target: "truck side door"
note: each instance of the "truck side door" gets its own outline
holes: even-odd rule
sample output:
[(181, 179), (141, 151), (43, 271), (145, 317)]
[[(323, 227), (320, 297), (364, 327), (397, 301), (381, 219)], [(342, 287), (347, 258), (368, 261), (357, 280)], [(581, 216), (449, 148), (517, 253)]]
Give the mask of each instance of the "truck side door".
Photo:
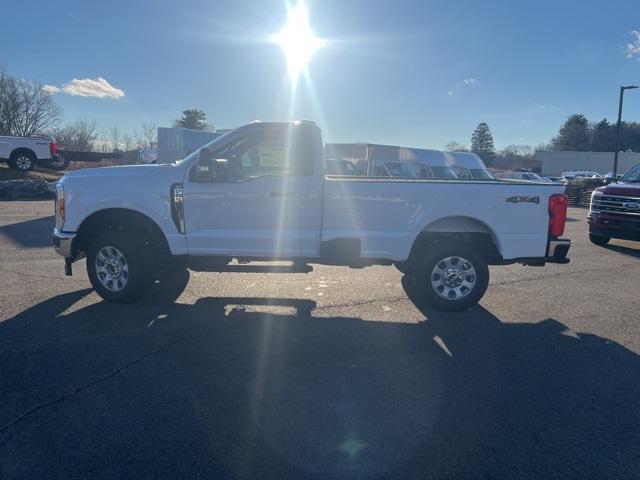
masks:
[(309, 191), (314, 182), (312, 158), (307, 153), (300, 143), (301, 134), (294, 125), (278, 124), (258, 124), (247, 132), (218, 147), (210, 153), (212, 163), (210, 177), (201, 178), (202, 161), (193, 165), (184, 185), (185, 219), (188, 250), (190, 255), (215, 255), (273, 257), (288, 257), (301, 256), (301, 232), (303, 225), (303, 207)]

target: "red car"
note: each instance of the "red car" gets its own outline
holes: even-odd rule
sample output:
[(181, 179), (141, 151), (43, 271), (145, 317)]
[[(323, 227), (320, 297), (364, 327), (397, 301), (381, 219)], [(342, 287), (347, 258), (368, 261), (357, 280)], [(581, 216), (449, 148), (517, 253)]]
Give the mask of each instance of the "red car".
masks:
[(590, 240), (597, 245), (605, 245), (612, 238), (640, 241), (640, 164), (633, 167), (617, 182), (596, 189), (592, 194), (588, 219)]

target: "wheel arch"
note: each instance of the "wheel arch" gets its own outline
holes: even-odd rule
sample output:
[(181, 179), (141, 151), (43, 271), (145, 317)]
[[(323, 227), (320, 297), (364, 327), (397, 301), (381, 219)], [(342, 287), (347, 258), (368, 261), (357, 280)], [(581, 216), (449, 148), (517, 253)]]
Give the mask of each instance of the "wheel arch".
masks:
[(27, 147), (18, 147), (11, 151), (9, 158), (11, 159), (15, 158), (18, 155), (22, 153), (23, 154), (27, 154), (32, 157), (33, 157), (34, 160), (37, 160), (37, 156), (35, 152), (35, 151)]
[(415, 238), (410, 250), (409, 260), (415, 259), (424, 246), (434, 242), (457, 241), (462, 242), (479, 249), (483, 254), (489, 263), (497, 263), (502, 259), (501, 254), (501, 247), (497, 236), (493, 230), (483, 221), (471, 217), (463, 216), (449, 216), (440, 218), (431, 222), (422, 229)]
[(170, 248), (165, 234), (155, 221), (147, 215), (136, 210), (125, 208), (106, 208), (94, 212), (89, 215), (80, 223), (73, 246), (73, 257), (80, 258), (88, 250), (91, 240), (98, 234), (104, 231), (115, 230), (133, 230), (140, 234), (145, 235), (145, 241), (160, 254), (170, 254)]

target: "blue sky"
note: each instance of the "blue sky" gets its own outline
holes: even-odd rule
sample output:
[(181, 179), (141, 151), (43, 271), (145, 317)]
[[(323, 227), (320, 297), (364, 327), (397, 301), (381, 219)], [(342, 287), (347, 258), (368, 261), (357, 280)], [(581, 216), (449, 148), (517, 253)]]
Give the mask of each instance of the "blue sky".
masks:
[[(535, 145), (550, 140), (569, 113), (583, 113), (593, 121), (605, 117), (615, 121), (619, 85), (640, 82), (640, 42), (629, 59), (624, 46), (639, 39), (632, 32), (640, 29), (637, 0), (583, 1), (440, 1), (308, 0), (312, 29), (328, 43), (313, 57), (309, 66), (310, 83), (301, 79), (296, 90), (294, 116), (317, 120), (331, 141), (361, 141), (441, 148), (452, 139), (468, 145), (472, 130), (481, 120), (489, 123), (498, 147), (514, 143)], [(167, 127), (186, 107), (206, 110), (210, 122), (222, 129), (256, 120), (288, 119), (292, 91), (281, 49), (267, 40), (285, 24), (287, 16), (285, 0), (84, 1), (30, 0), (3, 4), (3, 41), (0, 45), (0, 63), (13, 74), (61, 88), (73, 80), (102, 78), (125, 94), (119, 98), (96, 98), (54, 93), (63, 108), (65, 121), (81, 117), (95, 119), (107, 128), (117, 124), (124, 131), (137, 129), (143, 120)], [(640, 91), (630, 91), (625, 99), (625, 119), (640, 120)]]

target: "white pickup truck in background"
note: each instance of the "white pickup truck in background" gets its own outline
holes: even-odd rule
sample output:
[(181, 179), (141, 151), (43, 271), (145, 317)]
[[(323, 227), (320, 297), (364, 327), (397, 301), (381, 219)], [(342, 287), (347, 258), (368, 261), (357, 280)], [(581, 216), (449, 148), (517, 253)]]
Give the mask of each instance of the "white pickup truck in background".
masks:
[(69, 164), (60, 152), (58, 152), (57, 145), (54, 139), (48, 136), (0, 136), (0, 160), (7, 162), (10, 168), (26, 171), (32, 170), (37, 165), (56, 170), (63, 170)]
[(494, 180), (389, 178), (326, 175), (321, 132), (313, 121), (271, 123), (255, 122), (227, 133), (175, 164), (113, 167), (79, 170), (68, 174), (57, 184), (56, 221), (53, 237), (55, 248), (65, 259), (65, 270), (70, 276), (73, 262), (84, 257), (90, 281), (101, 297), (112, 302), (132, 302), (141, 296), (154, 280), (205, 259), (227, 263), (232, 257), (245, 260), (286, 259), (302, 262), (361, 267), (372, 265), (395, 265), (413, 278), (417, 291), (431, 307), (443, 310), (461, 310), (476, 304), (485, 293), (489, 279), (488, 265), (519, 263), (541, 267), (545, 262), (566, 263), (571, 240), (562, 238), (568, 204), (563, 185), (507, 182)]

